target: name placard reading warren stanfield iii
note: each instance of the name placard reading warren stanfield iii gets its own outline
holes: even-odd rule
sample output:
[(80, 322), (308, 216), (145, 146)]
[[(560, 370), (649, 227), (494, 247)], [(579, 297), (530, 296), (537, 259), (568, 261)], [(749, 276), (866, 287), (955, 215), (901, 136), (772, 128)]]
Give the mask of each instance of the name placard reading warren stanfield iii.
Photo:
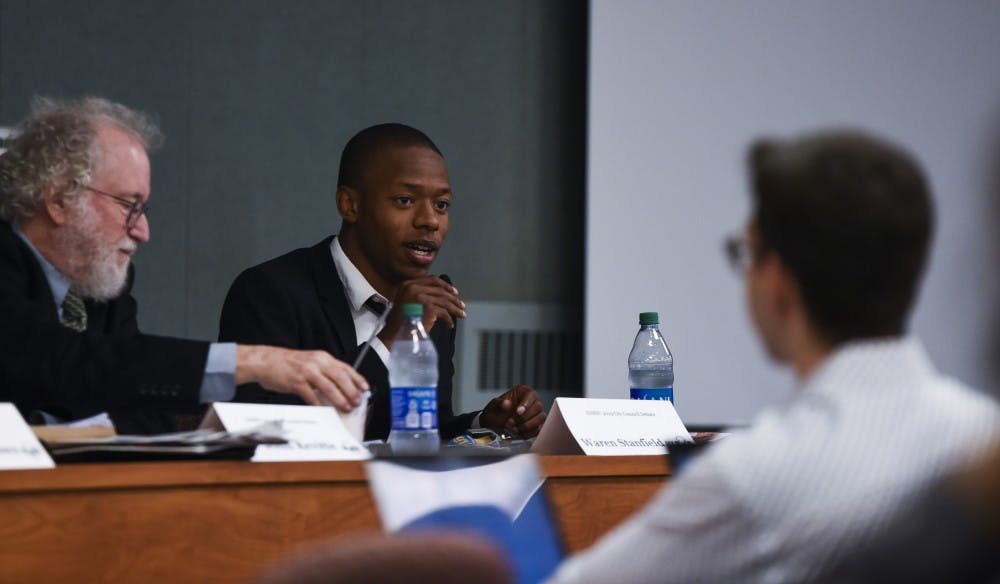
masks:
[(670, 401), (584, 398), (561, 398), (556, 399), (541, 432), (531, 450), (541, 454), (634, 455), (664, 454), (668, 443), (691, 442), (691, 438)]

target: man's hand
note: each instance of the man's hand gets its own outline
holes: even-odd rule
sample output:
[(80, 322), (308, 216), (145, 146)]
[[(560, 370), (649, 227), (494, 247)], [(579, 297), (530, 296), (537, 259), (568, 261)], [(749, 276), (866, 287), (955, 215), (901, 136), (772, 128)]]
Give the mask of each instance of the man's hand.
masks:
[(310, 405), (332, 404), (336, 409), (347, 412), (361, 404), (361, 394), (369, 389), (367, 381), (349, 365), (336, 359), (326, 352), (320, 350), (306, 351), (259, 345), (237, 345), (236, 384), (254, 382), (273, 392), (296, 394)]
[(480, 426), (496, 430), (507, 430), (516, 431), (523, 439), (537, 435), (547, 416), (536, 393), (532, 388), (525, 385), (517, 385), (502, 395), (490, 401), (480, 414)]
[(401, 285), (392, 301), (392, 308), (386, 320), (385, 326), (379, 334), (379, 338), (387, 348), (390, 348), (402, 324), (403, 319), (402, 312), (404, 303), (418, 303), (424, 305), (422, 323), (428, 333), (438, 319), (443, 320), (450, 328), (454, 328), (457, 319), (466, 317), (465, 303), (460, 300), (458, 289), (438, 276), (430, 275), (419, 278), (406, 281)]

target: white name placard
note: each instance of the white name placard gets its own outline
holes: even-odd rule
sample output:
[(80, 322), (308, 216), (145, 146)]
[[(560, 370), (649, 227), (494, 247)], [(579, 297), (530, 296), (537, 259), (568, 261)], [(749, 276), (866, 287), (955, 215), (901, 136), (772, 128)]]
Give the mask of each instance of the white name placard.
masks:
[(693, 441), (670, 401), (617, 399), (575, 398), (556, 398), (541, 431), (532, 446), (532, 451), (541, 454), (632, 455), (664, 454), (668, 443)]
[(346, 460), (362, 460), (371, 458), (369, 451), (352, 436), (333, 407), (231, 403), (214, 403), (202, 424), (202, 428), (226, 430), (230, 432), (244, 432), (269, 424), (278, 424), (289, 443), (278, 445), (258, 445), (252, 460), (254, 462)]
[(24, 420), (15, 406), (11, 403), (0, 403), (0, 468), (5, 470), (18, 469), (54, 468), (54, 462)]

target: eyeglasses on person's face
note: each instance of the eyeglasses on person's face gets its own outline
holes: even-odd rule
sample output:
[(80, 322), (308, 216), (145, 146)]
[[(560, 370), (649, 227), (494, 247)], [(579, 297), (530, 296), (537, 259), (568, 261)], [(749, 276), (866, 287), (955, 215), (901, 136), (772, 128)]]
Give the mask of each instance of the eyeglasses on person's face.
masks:
[(110, 198), (114, 200), (127, 210), (126, 225), (127, 229), (132, 229), (135, 225), (140, 217), (144, 215), (148, 218), (149, 206), (138, 199), (134, 200), (119, 196), (85, 185), (79, 185), (84, 189), (97, 194)]
[(746, 235), (742, 233), (730, 234), (725, 238), (723, 248), (730, 267), (739, 275), (743, 275), (749, 267), (752, 260), (752, 252), (751, 247)]

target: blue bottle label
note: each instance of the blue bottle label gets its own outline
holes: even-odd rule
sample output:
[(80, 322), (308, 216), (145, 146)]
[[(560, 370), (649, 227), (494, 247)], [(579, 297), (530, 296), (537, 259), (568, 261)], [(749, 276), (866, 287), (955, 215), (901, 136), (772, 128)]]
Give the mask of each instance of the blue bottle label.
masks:
[(631, 399), (648, 400), (665, 400), (674, 403), (673, 388), (630, 388), (630, 395)]
[(437, 393), (435, 387), (392, 387), (390, 396), (391, 402), (392, 430), (437, 430)]

